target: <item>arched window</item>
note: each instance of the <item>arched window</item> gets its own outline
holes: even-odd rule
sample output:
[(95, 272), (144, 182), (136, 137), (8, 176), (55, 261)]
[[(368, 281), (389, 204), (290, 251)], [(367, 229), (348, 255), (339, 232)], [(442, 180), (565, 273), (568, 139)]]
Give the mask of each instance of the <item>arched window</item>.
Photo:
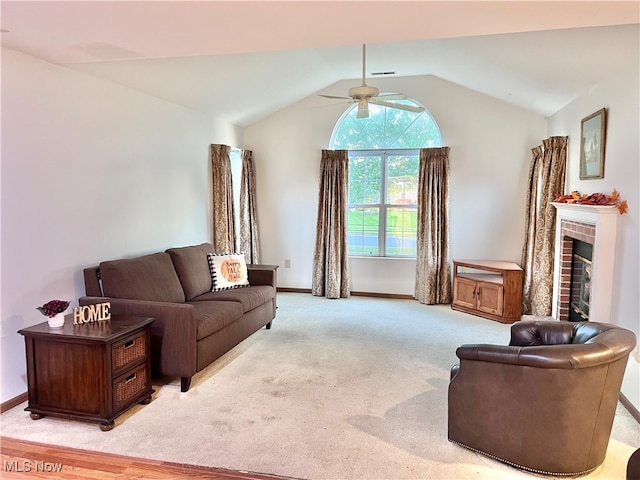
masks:
[[(419, 113), (369, 104), (369, 118), (357, 118), (358, 104), (356, 103), (346, 110), (334, 127), (329, 148), (334, 149), (360, 150), (367, 149), (410, 149), (434, 147), (442, 146), (441, 134), (437, 124), (434, 119), (426, 109)], [(421, 106), (415, 101), (407, 99), (393, 101), (397, 103), (416, 106)]]
[[(357, 118), (358, 104), (353, 104), (338, 120), (331, 137), (330, 149), (349, 149), (348, 247), (350, 256), (399, 257), (416, 258), (417, 200), (419, 164), (419, 149), (442, 146), (441, 134), (436, 122), (426, 109), (420, 113), (370, 104), (368, 118)], [(393, 102), (409, 105), (420, 106), (417, 102), (407, 99)]]

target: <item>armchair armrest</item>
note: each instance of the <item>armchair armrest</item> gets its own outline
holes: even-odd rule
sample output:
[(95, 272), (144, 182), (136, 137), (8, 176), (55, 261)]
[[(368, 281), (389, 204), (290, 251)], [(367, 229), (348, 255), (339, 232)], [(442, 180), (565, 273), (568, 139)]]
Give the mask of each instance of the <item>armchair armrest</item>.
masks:
[(117, 314), (152, 317), (156, 320), (150, 325), (151, 339), (151, 354), (152, 366), (155, 371), (163, 375), (172, 376), (189, 377), (197, 372), (197, 338), (196, 323), (193, 306), (186, 303), (176, 303), (101, 297), (84, 296), (79, 299), (79, 305), (88, 305), (97, 303), (110, 302), (112, 314)]
[(619, 355), (605, 345), (594, 343), (592, 344), (572, 344), (525, 346), (507, 346), (484, 344), (461, 345), (456, 351), (456, 355), (462, 360), (480, 361), (543, 368), (566, 369), (573, 369), (586, 368), (614, 360)]

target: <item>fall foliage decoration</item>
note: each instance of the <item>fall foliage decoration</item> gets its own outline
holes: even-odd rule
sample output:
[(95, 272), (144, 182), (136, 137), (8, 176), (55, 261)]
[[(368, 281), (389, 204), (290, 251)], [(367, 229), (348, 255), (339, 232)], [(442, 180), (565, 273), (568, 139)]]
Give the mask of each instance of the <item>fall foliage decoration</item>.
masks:
[(582, 194), (578, 191), (572, 191), (571, 194), (566, 194), (558, 195), (553, 202), (572, 204), (604, 206), (616, 206), (620, 214), (625, 214), (628, 210), (628, 205), (626, 200), (621, 200), (619, 192), (614, 189), (612, 193), (608, 196), (602, 193)]

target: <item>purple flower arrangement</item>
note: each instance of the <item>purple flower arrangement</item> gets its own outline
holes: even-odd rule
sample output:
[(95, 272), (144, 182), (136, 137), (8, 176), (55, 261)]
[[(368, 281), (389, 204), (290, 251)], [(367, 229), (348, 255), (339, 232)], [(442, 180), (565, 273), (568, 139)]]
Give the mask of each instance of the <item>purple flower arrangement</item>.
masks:
[(44, 315), (51, 318), (60, 313), (64, 312), (69, 306), (70, 301), (56, 300), (52, 300), (39, 307), (35, 308), (38, 310)]

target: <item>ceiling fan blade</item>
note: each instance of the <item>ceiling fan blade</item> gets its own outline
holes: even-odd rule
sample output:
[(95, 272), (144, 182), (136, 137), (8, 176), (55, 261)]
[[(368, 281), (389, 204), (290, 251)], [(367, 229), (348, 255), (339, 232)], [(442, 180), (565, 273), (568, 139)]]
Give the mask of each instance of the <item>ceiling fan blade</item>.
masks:
[(408, 111), (416, 113), (420, 113), (426, 110), (422, 107), (397, 103), (388, 102), (372, 99), (370, 99), (369, 102), (376, 105)]
[(340, 99), (351, 100), (351, 97), (338, 96), (328, 95), (319, 94), (318, 96), (324, 97), (325, 98), (336, 99)]
[(408, 98), (408, 96), (403, 94), (393, 94), (389, 93), (391, 94), (382, 94), (377, 96), (373, 98), (374, 100), (379, 99), (383, 101), (390, 100), (403, 100)]

